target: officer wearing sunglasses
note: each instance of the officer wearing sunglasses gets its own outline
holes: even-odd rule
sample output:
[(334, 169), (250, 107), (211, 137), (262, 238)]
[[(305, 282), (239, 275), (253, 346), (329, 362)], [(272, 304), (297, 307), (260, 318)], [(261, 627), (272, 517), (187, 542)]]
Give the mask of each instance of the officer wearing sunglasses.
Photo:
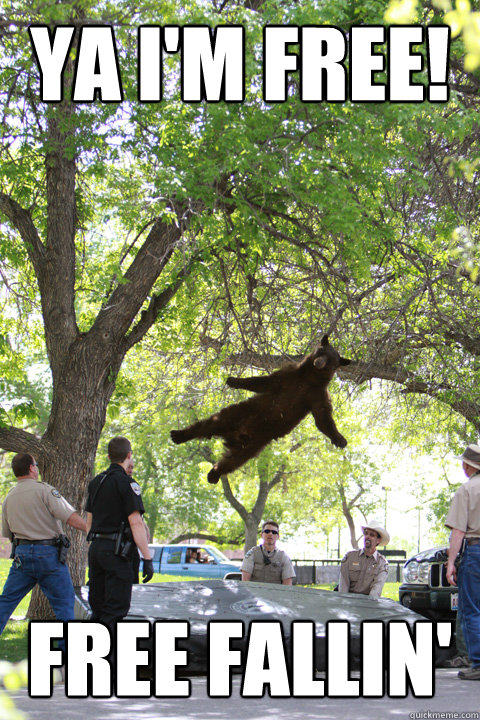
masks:
[(276, 544), (279, 537), (279, 525), (273, 521), (265, 521), (262, 526), (262, 544), (251, 549), (246, 554), (241, 568), (243, 581), (252, 581), (278, 584), (291, 585), (295, 574), (291, 560), (285, 552), (276, 548)]

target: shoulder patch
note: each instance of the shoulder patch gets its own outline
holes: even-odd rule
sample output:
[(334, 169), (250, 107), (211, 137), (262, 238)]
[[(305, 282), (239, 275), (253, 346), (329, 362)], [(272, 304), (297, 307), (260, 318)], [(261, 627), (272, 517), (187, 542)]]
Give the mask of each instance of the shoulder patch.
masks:
[(62, 497), (58, 490), (57, 491), (54, 487), (51, 491), (51, 494), (55, 497), (60, 498)]
[(254, 553), (255, 547), (253, 547), (245, 554), (245, 558), (247, 558), (251, 556)]
[(141, 489), (137, 482), (132, 482), (131, 481), (130, 486), (135, 494), (139, 496), (141, 495)]

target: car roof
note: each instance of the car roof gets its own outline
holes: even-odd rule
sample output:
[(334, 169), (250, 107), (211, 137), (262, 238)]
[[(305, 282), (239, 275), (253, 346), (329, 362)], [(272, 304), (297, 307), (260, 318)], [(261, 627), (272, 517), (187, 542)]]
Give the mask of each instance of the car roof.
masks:
[(149, 543), (148, 545), (153, 548), (168, 547), (181, 548), (179, 547), (194, 548), (200, 547), (203, 548), (210, 548), (214, 550), (218, 550), (212, 546), (201, 543), (195, 543), (191, 544), (185, 543), (177, 543), (163, 544)]

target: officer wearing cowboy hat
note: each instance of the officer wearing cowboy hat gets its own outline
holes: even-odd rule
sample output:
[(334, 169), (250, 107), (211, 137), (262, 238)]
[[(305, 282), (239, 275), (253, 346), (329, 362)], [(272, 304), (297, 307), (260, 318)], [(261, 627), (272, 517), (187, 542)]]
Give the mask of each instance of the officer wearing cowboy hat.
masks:
[[(471, 668), (459, 671), (458, 675), (461, 679), (480, 680), (480, 446), (471, 443), (458, 459), (462, 460), (462, 467), (468, 479), (455, 493), (444, 524), (451, 529), (447, 568), (447, 580), (452, 586), (458, 583), (459, 593), (459, 610), (469, 658), (472, 664)], [(454, 563), (465, 540), (465, 545), (458, 573)]]
[(347, 592), (367, 595), (374, 600), (380, 598), (388, 573), (388, 561), (376, 550), (379, 544), (387, 545), (391, 539), (388, 533), (377, 521), (373, 521), (362, 527), (364, 542), (364, 549), (348, 551), (342, 561), (338, 588), (338, 592)]

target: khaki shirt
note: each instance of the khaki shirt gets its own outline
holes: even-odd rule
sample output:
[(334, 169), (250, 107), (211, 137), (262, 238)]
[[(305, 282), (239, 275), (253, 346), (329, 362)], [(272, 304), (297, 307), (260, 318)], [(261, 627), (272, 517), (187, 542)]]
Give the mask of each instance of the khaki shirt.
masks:
[(342, 561), (338, 588), (339, 592), (348, 592), (368, 595), (372, 598), (376, 599), (380, 598), (384, 584), (388, 575), (388, 563), (384, 557), (377, 551), (371, 556), (366, 556), (364, 549), (347, 552)]
[(75, 510), (60, 494), (54, 487), (31, 478), (17, 480), (17, 485), (9, 492), (3, 504), (2, 521), (2, 534), (11, 540), (13, 535), (20, 539), (34, 540), (51, 539), (63, 533), (62, 522), (66, 522)]
[(291, 561), (284, 551), (276, 549), (273, 551), (265, 551), (265, 555), (270, 559), (270, 564), (265, 564), (262, 549), (258, 546), (249, 550), (246, 554), (241, 567), (244, 572), (251, 573), (251, 581), (282, 584), (283, 580), (295, 577), (295, 572)]
[(467, 538), (471, 538), (480, 537), (480, 472), (477, 472), (466, 481), (456, 492), (454, 496), (448, 513), (445, 521), (445, 525), (450, 528), (454, 528), (464, 532)]

